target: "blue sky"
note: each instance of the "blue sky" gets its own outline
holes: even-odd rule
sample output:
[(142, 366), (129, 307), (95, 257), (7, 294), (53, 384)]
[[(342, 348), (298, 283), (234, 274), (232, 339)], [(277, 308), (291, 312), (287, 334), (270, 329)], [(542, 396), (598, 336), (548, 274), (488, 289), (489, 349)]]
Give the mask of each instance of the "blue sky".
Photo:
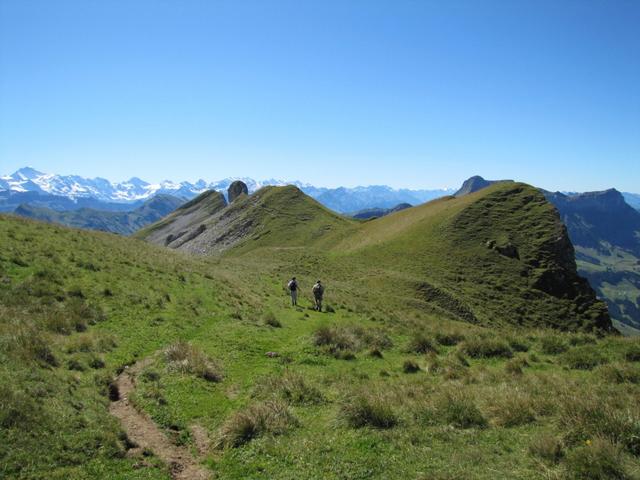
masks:
[(150, 181), (244, 176), (301, 180), (322, 186), (381, 184), (403, 187), (454, 187), (475, 173), (490, 178), (513, 178), (554, 190), (596, 190), (613, 186), (626, 191), (640, 191), (640, 6), (639, 0), (367, 1), (62, 0), (0, 0), (0, 174), (28, 164), (44, 171), (121, 180), (135, 175)]

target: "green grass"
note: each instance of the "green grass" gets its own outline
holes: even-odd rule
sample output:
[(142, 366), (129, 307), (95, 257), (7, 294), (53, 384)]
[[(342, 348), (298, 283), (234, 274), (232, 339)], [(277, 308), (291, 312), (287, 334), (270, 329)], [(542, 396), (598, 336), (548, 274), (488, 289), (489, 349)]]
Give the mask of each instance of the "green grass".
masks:
[[(178, 443), (196, 449), (191, 427), (199, 424), (214, 443), (204, 462), (221, 478), (477, 478), (557, 478), (605, 463), (607, 458), (621, 459), (629, 472), (640, 467), (635, 440), (640, 387), (636, 381), (638, 341), (610, 335), (586, 336), (546, 329), (567, 319), (566, 329), (593, 326), (591, 316), (570, 312), (575, 302), (531, 288), (537, 266), (524, 278), (518, 261), (487, 249), (483, 242), (489, 226), (474, 224), (465, 209), (480, 199), (500, 204), (509, 187), (501, 186), (457, 200), (444, 200), (361, 224), (349, 222), (312, 242), (302, 229), (294, 242), (311, 242), (306, 247), (281, 247), (289, 220), (272, 219), (270, 225), (283, 227), (275, 237), (261, 236), (253, 249), (247, 244), (221, 257), (195, 257), (112, 235), (84, 232), (4, 216), (0, 217), (0, 433), (0, 476), (8, 478), (170, 478), (168, 467), (155, 459), (126, 458), (126, 442), (116, 421), (108, 415), (110, 381), (125, 364), (151, 357), (131, 399)], [(319, 276), (327, 286), (325, 301), (334, 308), (333, 314), (311, 311), (310, 288)], [(526, 190), (515, 192), (516, 202), (500, 213), (508, 219), (497, 240), (510, 234), (518, 245), (516, 214)], [(617, 444), (617, 449), (583, 455), (584, 442), (598, 438)], [(301, 287), (299, 308), (291, 307), (284, 283), (295, 274)], [(596, 355), (600, 362), (591, 369), (571, 368), (571, 352), (579, 352), (579, 366)], [(540, 245), (521, 244), (520, 256), (526, 258), (545, 246), (542, 226)], [(544, 349), (545, 338), (559, 338), (565, 352)], [(412, 374), (404, 373), (405, 361), (420, 367)], [(462, 321), (469, 310), (477, 322)], [(530, 215), (547, 214), (543, 205)], [(442, 257), (447, 250), (461, 257)], [(539, 463), (545, 459), (545, 477)], [(471, 270), (483, 266), (482, 275)]]

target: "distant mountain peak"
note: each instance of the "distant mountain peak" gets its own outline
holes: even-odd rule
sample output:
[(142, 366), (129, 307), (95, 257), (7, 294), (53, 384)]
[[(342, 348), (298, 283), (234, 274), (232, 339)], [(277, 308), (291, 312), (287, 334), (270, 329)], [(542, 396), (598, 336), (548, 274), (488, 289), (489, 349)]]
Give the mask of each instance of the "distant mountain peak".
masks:
[(28, 166), (19, 169), (11, 175), (12, 178), (26, 180), (32, 180), (40, 176), (46, 175), (44, 173), (40, 172), (32, 167)]

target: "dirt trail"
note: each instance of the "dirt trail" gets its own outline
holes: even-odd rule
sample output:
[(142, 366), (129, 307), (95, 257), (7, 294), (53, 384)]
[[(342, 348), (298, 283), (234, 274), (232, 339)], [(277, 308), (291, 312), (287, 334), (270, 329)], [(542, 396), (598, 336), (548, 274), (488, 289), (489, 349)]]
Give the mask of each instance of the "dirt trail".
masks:
[[(148, 358), (135, 364), (121, 373), (116, 379), (119, 395), (119, 399), (111, 403), (109, 411), (114, 416), (120, 420), (129, 438), (142, 449), (148, 449), (169, 466), (172, 478), (176, 480), (210, 480), (211, 472), (200, 465), (186, 448), (174, 445), (152, 420), (146, 415), (140, 412), (130, 403), (129, 398), (135, 387), (136, 376), (152, 361)], [(202, 439), (198, 442), (201, 446)]]

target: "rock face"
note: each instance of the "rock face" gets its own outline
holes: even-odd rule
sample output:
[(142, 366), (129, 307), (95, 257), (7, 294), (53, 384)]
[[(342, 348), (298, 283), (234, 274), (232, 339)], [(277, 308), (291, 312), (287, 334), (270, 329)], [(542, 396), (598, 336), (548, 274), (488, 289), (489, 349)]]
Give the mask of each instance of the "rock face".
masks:
[(241, 194), (248, 195), (248, 189), (247, 185), (243, 182), (238, 180), (231, 183), (228, 189), (228, 197), (229, 203), (231, 203), (238, 198)]
[(458, 197), (473, 193), (489, 186), (496, 183), (503, 182), (512, 182), (512, 180), (486, 180), (480, 176), (473, 176), (468, 179), (464, 182), (462, 186), (453, 196)]

